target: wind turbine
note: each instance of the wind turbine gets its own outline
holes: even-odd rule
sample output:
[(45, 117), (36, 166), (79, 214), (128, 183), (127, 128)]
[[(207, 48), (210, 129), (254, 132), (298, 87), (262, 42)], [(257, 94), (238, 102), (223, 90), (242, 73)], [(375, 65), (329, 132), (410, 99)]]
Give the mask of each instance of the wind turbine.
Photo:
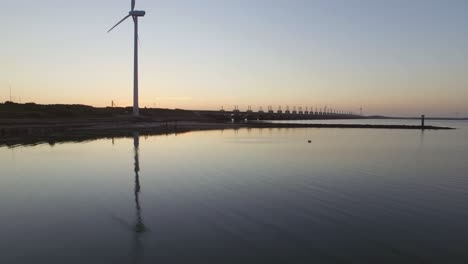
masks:
[(127, 16), (125, 17), (109, 30), (108, 33), (110, 32), (116, 27), (124, 21), (130, 17), (132, 17), (134, 21), (134, 93), (133, 114), (135, 117), (139, 116), (138, 95), (138, 18), (140, 17), (144, 17), (146, 13), (147, 12), (143, 11), (135, 10), (135, 0), (131, 0), (131, 10)]

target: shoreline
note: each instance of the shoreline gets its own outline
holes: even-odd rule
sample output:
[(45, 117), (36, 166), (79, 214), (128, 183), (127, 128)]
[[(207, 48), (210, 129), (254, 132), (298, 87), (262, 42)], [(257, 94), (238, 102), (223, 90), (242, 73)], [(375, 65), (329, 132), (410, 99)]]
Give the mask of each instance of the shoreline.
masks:
[[(9, 123), (4, 120), (0, 120), (0, 146), (31, 145), (43, 143), (53, 144), (63, 142), (84, 141), (104, 138), (129, 137), (135, 132), (145, 135), (157, 135), (185, 133), (195, 131), (251, 129), (270, 129), (307, 128), (348, 129), (389, 129), (422, 130), (421, 126), (399, 125), (381, 125), (359, 124), (305, 124), (283, 123), (250, 122), (244, 123), (227, 123), (184, 121), (158, 121), (142, 118), (135, 119), (131, 118), (124, 119), (98, 119), (76, 120), (73, 122), (62, 120), (42, 120), (39, 122), (17, 122)], [(449, 130), (455, 128), (432, 126), (425, 126), (424, 130)]]

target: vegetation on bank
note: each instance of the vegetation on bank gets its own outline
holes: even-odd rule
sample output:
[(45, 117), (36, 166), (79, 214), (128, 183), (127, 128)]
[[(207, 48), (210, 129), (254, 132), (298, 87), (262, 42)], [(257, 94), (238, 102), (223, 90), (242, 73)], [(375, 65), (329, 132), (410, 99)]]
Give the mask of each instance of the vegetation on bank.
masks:
[[(6, 102), (0, 105), (0, 119), (71, 119), (94, 118), (109, 118), (126, 116), (130, 116), (132, 112), (132, 107), (102, 107), (102, 108), (76, 104), (72, 105), (59, 104), (51, 105), (44, 105), (33, 103), (20, 104), (11, 102)], [(140, 108), (140, 114), (143, 118), (148, 117), (161, 118), (165, 120), (197, 120), (204, 118), (192, 111), (176, 109), (176, 110), (155, 108)]]

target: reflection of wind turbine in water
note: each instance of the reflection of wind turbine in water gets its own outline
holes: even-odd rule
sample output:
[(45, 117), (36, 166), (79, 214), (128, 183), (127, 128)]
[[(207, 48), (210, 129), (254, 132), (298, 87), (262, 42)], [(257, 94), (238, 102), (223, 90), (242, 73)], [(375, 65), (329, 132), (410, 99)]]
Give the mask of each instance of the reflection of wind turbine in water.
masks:
[(135, 131), (133, 135), (134, 145), (134, 169), (135, 177), (134, 196), (136, 211), (136, 221), (134, 225), (133, 225), (122, 219), (113, 215), (113, 218), (128, 230), (131, 230), (134, 236), (133, 261), (132, 263), (139, 263), (141, 259), (143, 247), (142, 245), (141, 236), (147, 229), (143, 222), (139, 197), (140, 192), (141, 188), (139, 177), (140, 166), (139, 163), (139, 133)]
[(139, 199), (139, 194), (141, 189), (140, 185), (139, 176), (140, 167), (139, 166), (139, 134), (138, 132), (134, 132), (134, 150), (135, 158), (134, 156), (135, 161), (134, 162), (135, 182), (135, 186), (134, 191), (136, 208), (137, 220), (135, 226), (135, 231), (138, 233), (143, 233), (146, 229), (145, 224), (144, 226), (141, 214), (141, 209)]
[(139, 196), (141, 189), (139, 177), (140, 166), (139, 163), (139, 133), (135, 131), (133, 135), (134, 143), (134, 164), (135, 180), (134, 193), (136, 212), (136, 222), (133, 228), (134, 234), (134, 246), (133, 259), (133, 263), (140, 263), (141, 261), (142, 252), (143, 248), (142, 243), (140, 235), (146, 231), (146, 228), (143, 222), (140, 205)]

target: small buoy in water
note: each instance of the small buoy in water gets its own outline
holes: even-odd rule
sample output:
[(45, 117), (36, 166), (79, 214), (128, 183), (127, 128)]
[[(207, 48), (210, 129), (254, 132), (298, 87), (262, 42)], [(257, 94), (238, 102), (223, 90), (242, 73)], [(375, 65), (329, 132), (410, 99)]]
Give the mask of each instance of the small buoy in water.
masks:
[(313, 141), (309, 140), (308, 139), (308, 143), (311, 143)]

